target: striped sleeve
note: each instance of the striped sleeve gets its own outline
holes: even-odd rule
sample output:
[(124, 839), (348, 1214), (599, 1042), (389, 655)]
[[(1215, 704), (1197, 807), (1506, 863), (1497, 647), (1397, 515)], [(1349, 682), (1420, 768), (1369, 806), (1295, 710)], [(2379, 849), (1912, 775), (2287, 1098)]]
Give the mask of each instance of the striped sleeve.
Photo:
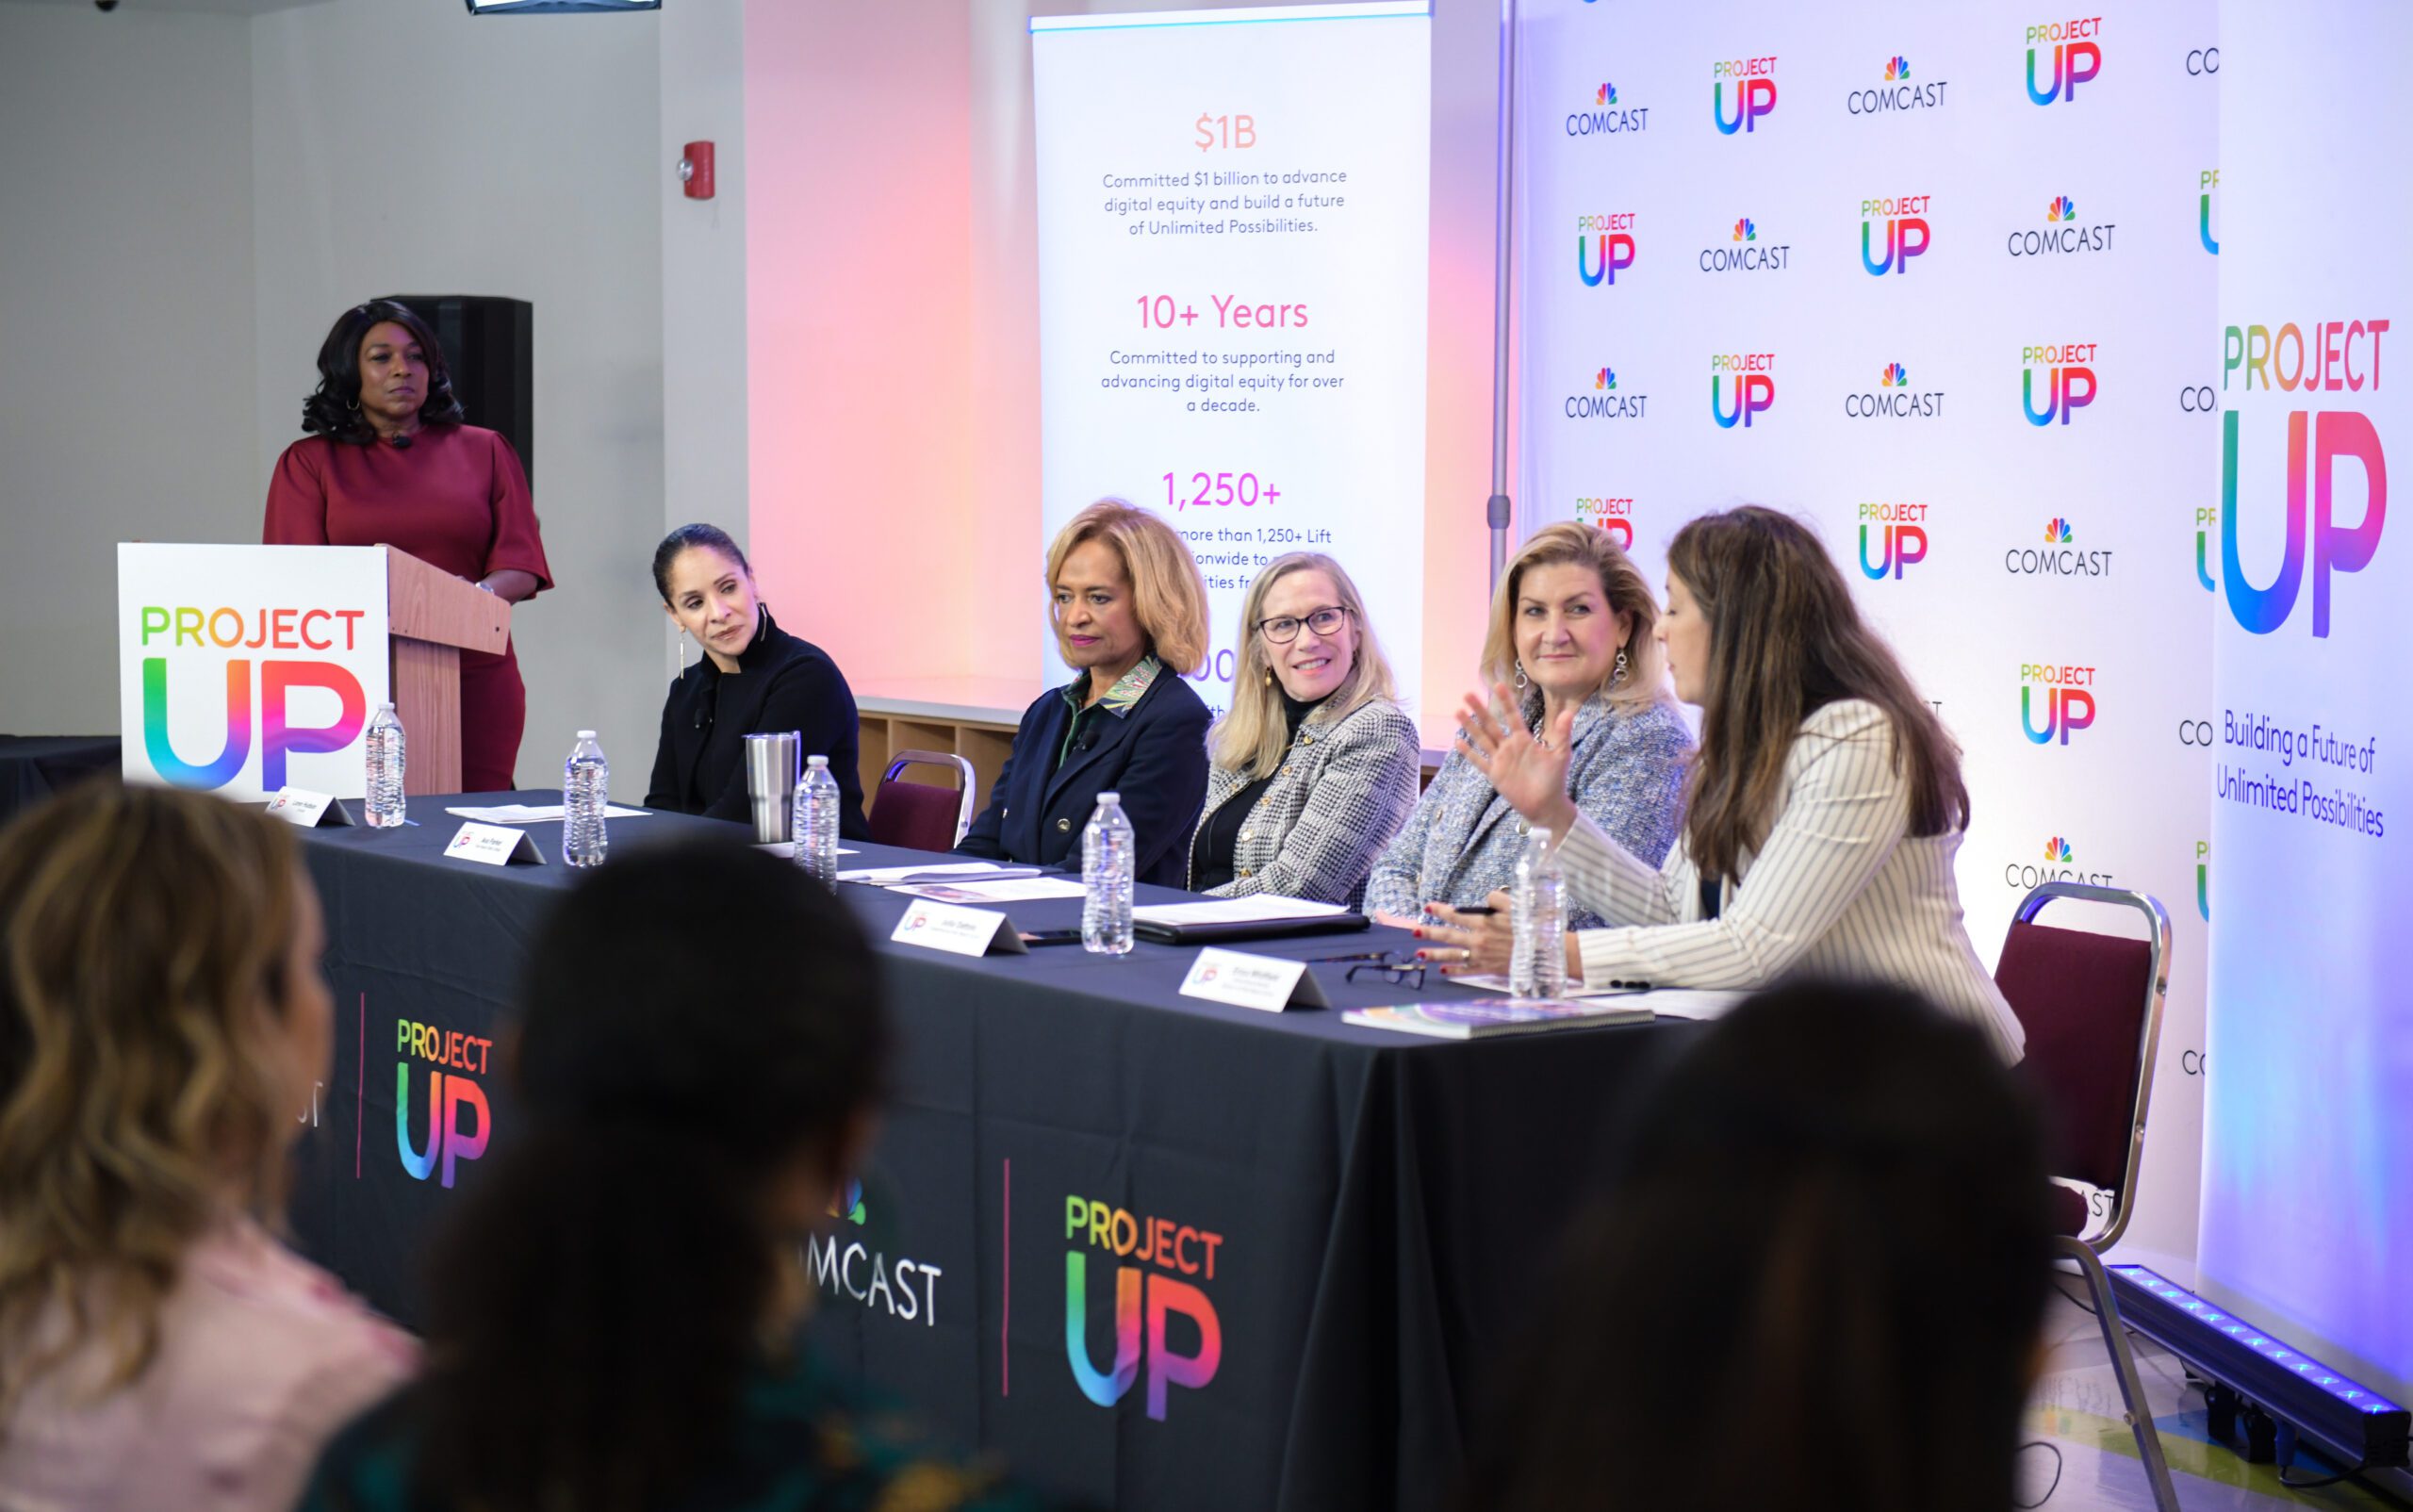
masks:
[(1881, 711), (1857, 703), (1797, 736), (1786, 800), (1742, 884), (1733, 888), (1719, 918), (1650, 928), (1581, 931), (1576, 939), (1586, 979), (1644, 979), (1658, 985), (1711, 989), (1755, 989), (1775, 980), (1833, 929), (1852, 901), (1875, 878), (1906, 832), (1910, 807), (1907, 783), (1894, 768), (1890, 726)]
[[(1679, 870), (1683, 853), (1681, 845), (1669, 849), (1665, 866), (1654, 871), (1605, 833), (1592, 818), (1579, 810), (1573, 826), (1559, 846), (1558, 857), (1573, 903), (1608, 920), (1630, 926), (1665, 926), (1682, 919)], [(1584, 935), (1615, 931), (1579, 931), (1579, 940)]]

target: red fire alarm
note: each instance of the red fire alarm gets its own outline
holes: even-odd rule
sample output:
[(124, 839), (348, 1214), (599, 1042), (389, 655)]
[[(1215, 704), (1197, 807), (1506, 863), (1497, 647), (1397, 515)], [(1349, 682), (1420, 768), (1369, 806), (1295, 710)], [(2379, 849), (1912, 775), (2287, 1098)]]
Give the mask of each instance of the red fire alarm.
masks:
[(684, 195), (690, 199), (708, 200), (714, 197), (714, 144), (708, 140), (686, 142), (682, 148), (682, 156), (677, 166), (678, 174), (682, 183)]

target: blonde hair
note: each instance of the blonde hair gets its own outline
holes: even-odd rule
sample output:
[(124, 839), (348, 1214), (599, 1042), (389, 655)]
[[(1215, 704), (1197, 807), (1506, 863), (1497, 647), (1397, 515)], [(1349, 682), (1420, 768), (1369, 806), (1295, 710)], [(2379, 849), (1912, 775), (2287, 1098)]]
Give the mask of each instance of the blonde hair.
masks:
[[(97, 1337), (110, 1354), (105, 1389), (123, 1388), (147, 1369), (158, 1347), (159, 1315), (189, 1244), (222, 1213), (230, 1186), (255, 1217), (275, 1221), (285, 1184), (283, 1126), (292, 1119), (278, 1044), (301, 879), (294, 845), (282, 824), (202, 793), (90, 782), (27, 814), (0, 837), (0, 1424), (29, 1383)], [(63, 1307), (67, 1325), (54, 1337), (46, 1317)]]
[(1103, 499), (1077, 513), (1060, 531), (1048, 550), (1045, 575), (1051, 592), (1068, 554), (1089, 540), (1103, 539), (1115, 550), (1132, 584), (1135, 615), (1148, 641), (1148, 650), (1174, 671), (1189, 676), (1198, 670), (1206, 656), (1208, 630), (1206, 586), (1194, 559), (1181, 535), (1160, 518), (1118, 499)]
[(1321, 553), (1300, 551), (1281, 555), (1263, 568), (1248, 588), (1241, 609), (1230, 710), (1218, 721), (1211, 737), (1213, 761), (1255, 779), (1270, 775), (1277, 768), (1289, 741), (1287, 717), (1264, 638), (1256, 630), (1266, 595), (1277, 581), (1297, 570), (1319, 570), (1328, 576), (1356, 634), (1351, 672), (1313, 716), (1314, 722), (1336, 722), (1375, 698), (1396, 701), (1395, 680), (1354, 581), (1334, 558)]
[(1641, 573), (1606, 530), (1572, 521), (1559, 521), (1537, 530), (1507, 564), (1493, 596), (1480, 669), (1486, 682), (1513, 682), (1518, 661), (1515, 640), (1516, 615), (1522, 577), (1529, 568), (1569, 563), (1590, 567), (1600, 578), (1609, 612), (1630, 616), (1629, 631), (1618, 649), (1626, 654), (1627, 669), (1620, 679), (1612, 667), (1594, 693), (1605, 695), (1613, 707), (1629, 714), (1671, 699), (1664, 653), (1653, 633), (1659, 614), (1657, 603)]

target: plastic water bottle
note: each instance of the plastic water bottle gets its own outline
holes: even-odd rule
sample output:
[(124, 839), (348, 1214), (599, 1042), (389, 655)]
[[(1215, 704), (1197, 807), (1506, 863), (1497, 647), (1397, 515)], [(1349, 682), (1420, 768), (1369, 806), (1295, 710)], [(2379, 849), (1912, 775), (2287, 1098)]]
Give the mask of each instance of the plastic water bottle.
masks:
[(1567, 916), (1565, 883), (1549, 828), (1533, 828), (1516, 869), (1512, 909), (1513, 946), (1510, 973), (1511, 994), (1518, 998), (1557, 999), (1563, 996), (1567, 986), (1565, 945)]
[(367, 825), (373, 828), (401, 827), (405, 821), (405, 733), (392, 702), (382, 702), (366, 733), (367, 765), (365, 814)]
[(1134, 945), (1133, 908), (1136, 880), (1136, 835), (1115, 792), (1104, 792), (1083, 832), (1083, 875), (1086, 893), (1082, 920), (1083, 945), (1089, 952), (1119, 955), (1130, 952)]
[(582, 730), (564, 767), (564, 853), (566, 863), (576, 868), (601, 865), (607, 853), (608, 764), (594, 731)]
[(836, 881), (841, 795), (825, 755), (813, 755), (794, 793), (792, 826), (795, 863), (824, 884), (834, 888)]

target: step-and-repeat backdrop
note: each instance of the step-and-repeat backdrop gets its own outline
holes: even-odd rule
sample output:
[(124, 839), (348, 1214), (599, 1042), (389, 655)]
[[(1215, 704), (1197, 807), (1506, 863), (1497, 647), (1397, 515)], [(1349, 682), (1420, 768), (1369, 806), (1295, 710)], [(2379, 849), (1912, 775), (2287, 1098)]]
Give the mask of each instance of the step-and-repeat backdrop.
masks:
[(1519, 81), (1522, 527), (1571, 517), (1611, 528), (1656, 582), (1673, 532), (1694, 514), (1745, 501), (1810, 518), (1963, 748), (1975, 808), (1959, 879), (1973, 938), (1990, 960), (2019, 896), (2049, 878), (2143, 888), (2170, 910), (2177, 946), (2134, 1246), (2182, 1257), (2195, 1250), (2203, 1076), (2213, 692), (2209, 640), (2220, 576), (2218, 33), (2210, 0), (2126, 4), (2049, 15), (2002, 3), (1849, 15), (1773, 3), (1686, 8), (1527, 0)]

